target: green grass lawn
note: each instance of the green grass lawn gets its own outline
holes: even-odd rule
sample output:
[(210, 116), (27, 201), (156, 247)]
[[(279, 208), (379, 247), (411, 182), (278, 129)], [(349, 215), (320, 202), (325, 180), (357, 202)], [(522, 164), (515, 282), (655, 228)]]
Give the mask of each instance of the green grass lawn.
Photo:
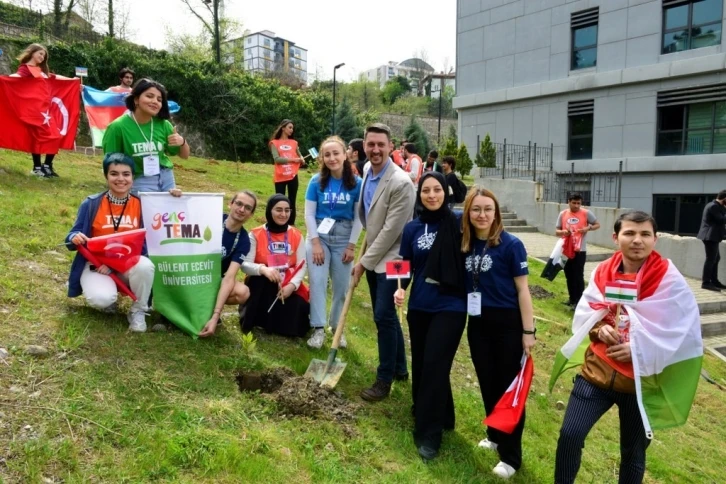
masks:
[[(30, 155), (0, 150), (0, 346), (11, 353), (6, 363), (0, 361), (0, 482), (170, 482), (490, 482), (497, 456), (475, 447), (484, 434), (482, 404), (464, 336), (452, 372), (457, 415), (457, 429), (445, 435), (439, 459), (425, 465), (413, 445), (410, 384), (396, 384), (389, 400), (367, 405), (357, 393), (374, 381), (377, 362), (376, 334), (364, 280), (357, 290), (348, 321), (348, 349), (341, 354), (348, 365), (337, 389), (358, 407), (356, 422), (344, 426), (326, 419), (291, 417), (264, 395), (238, 392), (234, 377), (240, 371), (286, 366), (302, 375), (312, 358), (325, 358), (328, 350), (310, 351), (304, 341), (259, 334), (255, 350), (247, 351), (231, 308), (223, 326), (212, 340), (195, 341), (180, 332), (128, 334), (125, 315), (105, 316), (84, 306), (83, 298), (67, 299), (65, 285), (72, 255), (61, 244), (84, 197), (104, 189), (100, 158), (61, 153), (55, 164), (61, 179), (46, 180), (30, 177)], [(531, 282), (555, 294), (555, 298), (535, 301), (536, 314), (555, 323), (538, 323), (538, 343), (534, 352), (536, 374), (529, 400), (524, 443), (524, 463), (513, 482), (552, 482), (557, 437), (563, 414), (555, 402), (567, 400), (572, 385), (570, 377), (562, 377), (552, 395), (546, 389), (555, 352), (568, 338), (570, 314), (560, 302), (566, 297), (562, 275), (553, 283), (538, 278), (543, 266), (533, 261)], [(702, 380), (687, 426), (657, 433), (648, 453), (647, 482), (721, 482), (725, 448), (726, 393)], [(178, 186), (187, 191), (230, 193), (245, 188), (256, 191), (264, 201), (273, 190), (271, 166), (190, 159), (175, 170)], [(579, 482), (616, 482), (619, 456), (617, 411), (612, 409), (592, 431), (585, 449)], [(726, 364), (707, 354), (704, 366), (717, 381), (726, 384)], [(24, 354), (24, 347), (33, 344), (47, 346), (50, 355), (40, 359)], [(297, 218), (302, 222), (302, 199), (310, 174), (302, 173)], [(264, 203), (258, 209), (248, 229), (264, 221)]]

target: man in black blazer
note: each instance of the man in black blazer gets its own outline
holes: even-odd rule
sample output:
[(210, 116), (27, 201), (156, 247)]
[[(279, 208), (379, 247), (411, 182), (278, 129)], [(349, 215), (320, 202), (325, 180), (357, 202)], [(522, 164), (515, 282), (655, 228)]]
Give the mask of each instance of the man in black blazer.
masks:
[(702, 288), (718, 292), (722, 289), (726, 289), (726, 286), (719, 282), (718, 277), (718, 265), (720, 260), (719, 247), (720, 242), (726, 238), (726, 190), (722, 190), (718, 194), (716, 199), (708, 203), (704, 209), (700, 228), (697, 238), (703, 241), (706, 253), (706, 258), (703, 269)]

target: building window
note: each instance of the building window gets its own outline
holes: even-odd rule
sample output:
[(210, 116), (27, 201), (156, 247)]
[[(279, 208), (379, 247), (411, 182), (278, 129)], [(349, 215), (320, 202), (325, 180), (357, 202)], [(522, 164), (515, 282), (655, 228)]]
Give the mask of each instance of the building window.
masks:
[(662, 53), (665, 54), (721, 44), (722, 28), (722, 16), (723, 0), (693, 0), (687, 1), (663, 0), (663, 36)]
[(572, 53), (571, 62), (571, 70), (593, 67), (595, 67), (597, 62), (598, 14), (599, 16), (599, 8), (595, 8), (571, 14)]
[(271, 48), (271, 42), (269, 38), (265, 38), (264, 41), (264, 46), (269, 48), (270, 46)]
[(720, 153), (726, 153), (726, 84), (711, 85), (658, 92), (658, 126), (656, 155), (660, 156), (673, 155), (690, 155)]
[(696, 235), (699, 231), (702, 214), (706, 204), (714, 197), (712, 196), (698, 194), (694, 195), (670, 194), (665, 195), (653, 195), (653, 215), (656, 220), (659, 231), (683, 235)]
[(568, 108), (568, 159), (573, 160), (592, 159), (593, 133), (594, 100), (586, 100), (584, 101), (574, 101), (569, 103)]
[(247, 41), (246, 39), (247, 44), (251, 44), (252, 40), (252, 38), (251, 37), (247, 37)]

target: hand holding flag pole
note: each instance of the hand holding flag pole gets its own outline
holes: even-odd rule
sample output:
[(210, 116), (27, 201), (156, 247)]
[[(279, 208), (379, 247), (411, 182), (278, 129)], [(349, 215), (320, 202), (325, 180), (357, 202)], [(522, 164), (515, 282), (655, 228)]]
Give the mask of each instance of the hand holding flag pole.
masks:
[[(402, 290), (401, 279), (411, 277), (410, 270), (410, 261), (400, 259), (386, 262), (386, 279), (397, 279), (398, 289)], [(403, 308), (401, 305), (398, 309), (399, 315), (399, 320), (403, 322)]]

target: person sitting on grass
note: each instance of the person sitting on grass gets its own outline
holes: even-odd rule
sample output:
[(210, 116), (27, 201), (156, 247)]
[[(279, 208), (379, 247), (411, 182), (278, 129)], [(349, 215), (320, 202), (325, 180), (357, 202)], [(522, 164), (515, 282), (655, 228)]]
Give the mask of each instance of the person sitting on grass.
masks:
[[(65, 242), (69, 250), (77, 250), (77, 246), (86, 244), (90, 238), (143, 228), (143, 223), (140, 198), (130, 193), (133, 185), (134, 159), (122, 153), (110, 153), (105, 156), (103, 163), (103, 172), (108, 184), (108, 190), (87, 197), (80, 205), (75, 223), (66, 237)], [(97, 268), (86, 260), (81, 253), (77, 253), (71, 267), (68, 285), (68, 297), (75, 297), (84, 294), (89, 306), (111, 313), (115, 311), (118, 294), (116, 283), (110, 276), (112, 270), (104, 264)], [(146, 332), (145, 318), (154, 278), (155, 265), (146, 256), (146, 246), (134, 267), (125, 272), (116, 275), (127, 284), (138, 299), (132, 305), (127, 317), (130, 332)], [(169, 192), (174, 196), (181, 196), (181, 190), (173, 189)]]
[(239, 305), (246, 302), (250, 294), (249, 288), (242, 282), (235, 279), (245, 258), (248, 254), (250, 249), (250, 240), (247, 232), (242, 225), (249, 220), (254, 213), (257, 203), (257, 199), (254, 193), (248, 190), (244, 190), (235, 194), (229, 205), (230, 210), (229, 214), (224, 214), (222, 220), (224, 229), (222, 239), (222, 280), (212, 316), (198, 335), (202, 337), (207, 337), (213, 335), (220, 319), (222, 310), (224, 305)]

